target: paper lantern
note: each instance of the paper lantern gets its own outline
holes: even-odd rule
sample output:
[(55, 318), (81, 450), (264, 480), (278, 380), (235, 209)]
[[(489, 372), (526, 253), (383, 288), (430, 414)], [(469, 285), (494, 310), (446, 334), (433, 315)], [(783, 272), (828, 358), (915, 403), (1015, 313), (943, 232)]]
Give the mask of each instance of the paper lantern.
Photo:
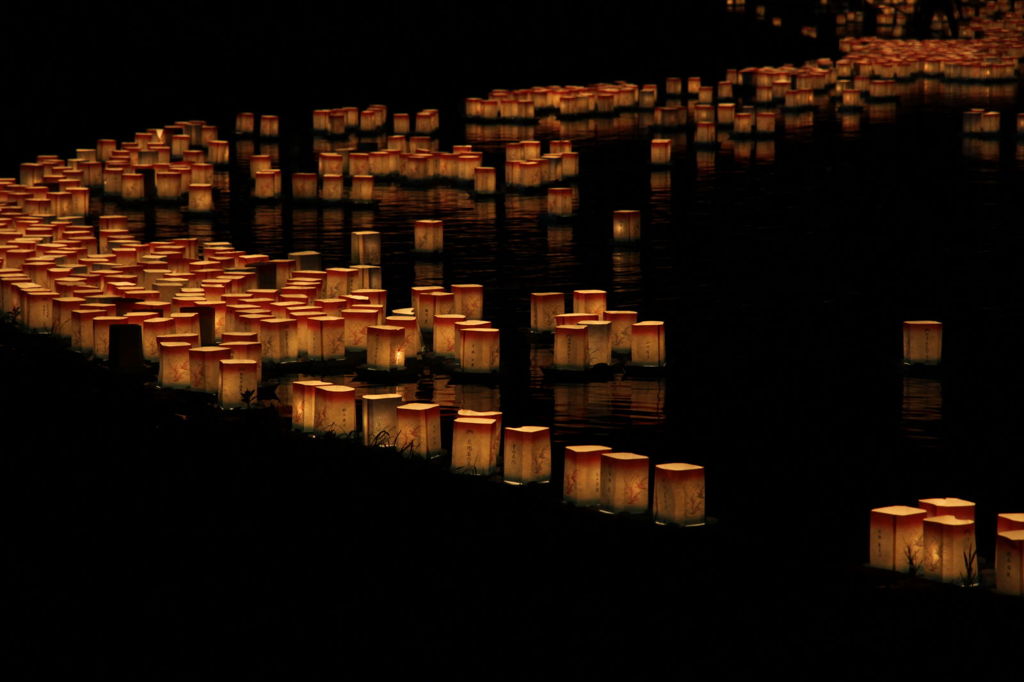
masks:
[(595, 506), (600, 503), (601, 487), (601, 455), (612, 451), (610, 447), (595, 445), (575, 445), (565, 447), (563, 482), (563, 499), (578, 506)]
[(281, 362), (293, 362), (298, 360), (298, 327), (296, 319), (284, 319), (272, 318), (258, 320), (258, 328), (259, 338), (263, 346), (263, 356), (265, 361), (280, 363)]
[(937, 365), (941, 362), (942, 340), (942, 323), (935, 321), (904, 321), (903, 326), (903, 365)]
[(397, 407), (397, 435), (395, 441), (395, 447), (401, 452), (416, 456), (427, 458), (439, 455), (441, 451), (440, 406), (432, 403), (409, 403)]
[(665, 350), (664, 323), (660, 321), (647, 321), (635, 323), (631, 327), (631, 337), (630, 364), (641, 367), (663, 367), (665, 363)]
[(152, 317), (142, 321), (142, 333), (143, 355), (146, 360), (151, 362), (155, 362), (159, 360), (159, 348), (157, 338), (162, 335), (171, 334), (175, 333), (175, 319), (167, 317)]
[(351, 242), (351, 256), (350, 261), (354, 264), (365, 264), (380, 265), (381, 259), (381, 240), (380, 233), (376, 231), (357, 231), (352, 233)]
[(479, 319), (483, 317), (483, 309), (484, 289), (483, 285), (477, 284), (452, 284), (450, 288), (453, 295), (453, 313), (463, 315), (468, 319)]
[(269, 169), (256, 172), (252, 196), (257, 199), (275, 199), (279, 197), (280, 193), (278, 186), (280, 179), (280, 169)]
[(587, 341), (586, 340), (587, 328), (581, 325), (560, 325), (555, 328), (554, 339), (554, 358), (553, 367), (558, 370), (567, 371), (585, 371), (588, 366)]
[(344, 340), (347, 352), (365, 351), (367, 342), (367, 327), (378, 324), (378, 313), (376, 309), (353, 308), (345, 308), (340, 312), (345, 321), (344, 326)]
[(620, 452), (607, 452), (601, 454), (601, 510), (610, 513), (645, 513), (648, 509), (649, 458), (639, 454)]
[(191, 379), (189, 351), (193, 344), (186, 342), (169, 341), (159, 343), (159, 382), (162, 387), (169, 388), (186, 389), (191, 387)]
[(328, 298), (335, 298), (342, 295), (348, 294), (355, 286), (358, 271), (352, 268), (330, 268), (326, 270), (325, 287), (324, 295)]
[(596, 320), (584, 320), (579, 323), (585, 328), (585, 338), (587, 350), (587, 366), (592, 367), (602, 364), (607, 365), (611, 363), (611, 322)]
[(522, 427), (505, 427), (503, 477), (506, 483), (517, 485), (546, 482), (550, 480), (551, 470), (551, 453), (550, 428), (541, 426), (524, 426)]
[(190, 386), (193, 390), (204, 392), (216, 393), (220, 385), (220, 361), (231, 359), (231, 349), (218, 346), (201, 346), (189, 348)]
[(260, 116), (259, 123), (259, 136), (265, 138), (277, 138), (279, 134), (279, 117), (275, 115), (264, 114)]
[(378, 371), (394, 371), (405, 368), (405, 356), (404, 352), (405, 332), (402, 327), (385, 325), (372, 325), (367, 327), (366, 332), (367, 364), (368, 369)]
[(443, 249), (443, 223), (439, 220), (416, 220), (414, 224), (414, 252), (422, 254), (433, 253), (440, 253)]
[(461, 354), (459, 361), (461, 371), (467, 373), (484, 374), (498, 372), (500, 368), (500, 330), (488, 328), (469, 328), (461, 331)]
[(976, 584), (978, 576), (974, 521), (956, 518), (949, 515), (926, 517), (923, 522), (924, 530), (924, 544), (922, 556), (923, 576), (933, 580), (956, 583), (967, 586)]
[(497, 454), (492, 443), (500, 437), (500, 425), (496, 419), (490, 418), (458, 417), (453, 421), (453, 436), (451, 470), (456, 473), (487, 476), (497, 472)]
[(53, 302), (58, 296), (57, 292), (44, 290), (25, 291), (22, 297), (23, 307), (23, 324), (31, 330), (49, 332), (53, 326)]
[(98, 358), (104, 360), (108, 358), (109, 352), (109, 343), (110, 327), (117, 324), (123, 324), (127, 322), (127, 318), (123, 316), (111, 315), (101, 315), (93, 318), (92, 323), (92, 354)]
[(968, 520), (975, 520), (975, 503), (957, 498), (928, 498), (918, 500), (918, 507), (925, 510), (927, 517), (949, 515), (959, 519)]
[(258, 341), (227, 341), (221, 344), (221, 347), (228, 348), (231, 352), (231, 359), (242, 360), (253, 360), (256, 364), (256, 376), (257, 386), (262, 380), (262, 343)]
[(204, 183), (193, 183), (188, 186), (188, 211), (194, 213), (207, 213), (212, 212), (214, 207), (212, 185)]
[(672, 148), (670, 139), (652, 139), (650, 146), (650, 161), (652, 165), (661, 166), (666, 166), (671, 164)]
[(1009, 530), (997, 533), (995, 548), (995, 592), (1016, 596), (1024, 596), (1024, 530)]
[(219, 382), (217, 392), (220, 406), (224, 408), (237, 408), (244, 407), (255, 398), (258, 386), (258, 376), (259, 362), (248, 359), (220, 359), (219, 364)]
[(1024, 530), (1024, 513), (1001, 513), (997, 515), (997, 533), (1014, 530)]
[(326, 174), (322, 176), (320, 192), (320, 199), (326, 202), (339, 202), (343, 200), (344, 196), (344, 180), (342, 174)]
[(398, 430), (397, 409), (402, 400), (401, 394), (367, 394), (362, 397), (362, 423), (363, 441), (365, 445), (388, 446), (394, 445), (395, 440)]
[(313, 421), (312, 430), (318, 434), (332, 433), (338, 435), (346, 435), (356, 431), (356, 406), (355, 389), (347, 386), (329, 384), (312, 387), (313, 405)]
[(341, 316), (323, 315), (307, 317), (301, 322), (307, 325), (307, 355), (311, 360), (320, 361), (339, 360), (345, 358), (345, 340), (344, 336), (345, 320)]
[(435, 314), (433, 328), (433, 353), (438, 356), (443, 357), (456, 357), (456, 340), (455, 323), (466, 319), (464, 315), (450, 314)]
[(315, 416), (315, 395), (314, 390), (318, 387), (333, 385), (329, 382), (318, 380), (298, 380), (291, 383), (292, 428), (308, 432), (313, 431)]
[(372, 175), (354, 175), (352, 178), (350, 199), (354, 202), (359, 203), (369, 203), (373, 201), (374, 178)]
[(607, 295), (605, 291), (601, 290), (573, 290), (573, 312), (578, 313), (600, 313), (607, 308), (606, 301)]
[(611, 322), (611, 349), (613, 353), (625, 354), (631, 352), (632, 325), (637, 322), (638, 315), (636, 311), (618, 311), (604, 310), (601, 314), (601, 319)]
[(535, 332), (553, 332), (555, 328), (555, 317), (565, 312), (565, 295), (560, 292), (533, 292), (530, 297), (531, 305), (531, 330)]
[(640, 240), (641, 222), (641, 213), (637, 210), (618, 210), (613, 212), (612, 229), (614, 241), (622, 243), (634, 242)]
[(359, 264), (352, 267), (356, 274), (353, 284), (354, 289), (381, 289), (382, 279), (381, 267), (377, 265)]
[(573, 215), (573, 190), (569, 187), (550, 187), (547, 192), (547, 213), (552, 216), (559, 217), (569, 217)]
[(705, 490), (704, 467), (685, 463), (668, 463), (655, 465), (654, 496), (653, 516), (656, 523), (688, 526), (703, 525), (705, 521)]

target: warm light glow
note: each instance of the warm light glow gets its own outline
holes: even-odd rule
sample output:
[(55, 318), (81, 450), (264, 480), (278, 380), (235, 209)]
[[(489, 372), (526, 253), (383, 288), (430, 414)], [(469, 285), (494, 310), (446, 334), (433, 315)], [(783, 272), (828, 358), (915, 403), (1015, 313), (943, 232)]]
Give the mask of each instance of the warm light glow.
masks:
[(620, 452), (602, 453), (601, 472), (601, 510), (613, 513), (645, 513), (648, 509), (649, 458), (639, 454)]
[(487, 476), (497, 472), (497, 452), (493, 445), (495, 441), (500, 440), (500, 428), (499, 421), (493, 418), (459, 416), (454, 420), (451, 471), (458, 473)]
[(703, 525), (705, 521), (705, 492), (704, 467), (685, 463), (668, 463), (655, 465), (654, 500), (653, 516), (657, 523), (672, 524), (688, 526)]
[(977, 584), (978, 574), (974, 522), (970, 520), (960, 519), (947, 515), (924, 518), (924, 545), (922, 557), (923, 576), (929, 579), (966, 585)]
[(505, 427), (503, 476), (506, 483), (515, 484), (537, 483), (549, 481), (551, 472), (550, 443), (550, 428), (541, 426)]
[(935, 321), (904, 321), (903, 326), (903, 364), (908, 365), (937, 365), (941, 362), (942, 342), (942, 323)]
[(565, 447), (563, 482), (563, 499), (578, 506), (595, 506), (600, 503), (601, 487), (601, 465), (602, 455), (612, 451), (609, 447), (597, 445), (574, 445)]
[(432, 403), (409, 403), (397, 407), (397, 435), (394, 446), (400, 451), (407, 454), (426, 458), (438, 456), (441, 452), (440, 406)]

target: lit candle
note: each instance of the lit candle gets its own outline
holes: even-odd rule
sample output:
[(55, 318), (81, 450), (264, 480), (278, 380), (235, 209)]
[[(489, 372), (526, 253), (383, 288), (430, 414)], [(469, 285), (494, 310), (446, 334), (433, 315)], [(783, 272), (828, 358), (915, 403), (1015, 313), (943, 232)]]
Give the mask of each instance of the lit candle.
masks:
[(688, 526), (703, 525), (705, 521), (705, 492), (704, 467), (685, 463), (667, 463), (655, 465), (654, 496), (654, 507), (653, 512), (654, 520), (660, 524), (672, 524)]
[(378, 371), (391, 371), (403, 369), (405, 365), (404, 347), (405, 343), (405, 331), (402, 327), (386, 325), (372, 325), (367, 327), (366, 345), (367, 349), (367, 369)]
[(923, 522), (924, 530), (924, 543), (922, 564), (924, 577), (943, 582), (954, 582), (967, 586), (976, 584), (978, 576), (974, 521), (959, 519), (949, 515), (926, 517)]

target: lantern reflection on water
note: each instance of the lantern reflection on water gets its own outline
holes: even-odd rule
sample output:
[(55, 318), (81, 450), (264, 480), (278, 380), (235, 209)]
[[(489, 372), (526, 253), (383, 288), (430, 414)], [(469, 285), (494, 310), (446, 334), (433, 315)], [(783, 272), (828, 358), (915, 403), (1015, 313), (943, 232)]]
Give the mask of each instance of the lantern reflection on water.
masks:
[(397, 433), (394, 445), (398, 450), (413, 455), (426, 458), (434, 457), (440, 454), (441, 450), (440, 406), (433, 403), (409, 403), (397, 407)]
[(903, 326), (903, 365), (937, 365), (941, 362), (942, 342), (942, 323), (935, 321), (904, 321)]
[(522, 427), (506, 427), (504, 433), (504, 453), (503, 476), (506, 483), (517, 485), (550, 481), (551, 468), (550, 453), (550, 428), (541, 426), (524, 426)]
[(975, 503), (957, 498), (927, 498), (918, 500), (918, 507), (925, 510), (927, 517), (949, 515), (959, 519), (975, 521)]
[(189, 350), (193, 345), (185, 342), (159, 342), (159, 384), (165, 388), (187, 389), (191, 384), (191, 376), (189, 364)]
[(647, 511), (648, 505), (649, 458), (635, 453), (615, 452), (607, 452), (601, 454), (601, 510), (610, 513), (643, 513)]
[(601, 459), (603, 454), (612, 451), (609, 447), (597, 445), (575, 445), (565, 447), (563, 482), (563, 499), (578, 506), (595, 506), (600, 503), (601, 485)]
[(497, 454), (492, 443), (500, 437), (500, 426), (497, 419), (482, 417), (460, 417), (454, 419), (451, 468), (452, 472), (474, 475), (491, 475), (497, 471)]
[(688, 526), (703, 525), (705, 521), (705, 492), (704, 467), (685, 463), (666, 463), (655, 466), (653, 519), (659, 524), (672, 524)]

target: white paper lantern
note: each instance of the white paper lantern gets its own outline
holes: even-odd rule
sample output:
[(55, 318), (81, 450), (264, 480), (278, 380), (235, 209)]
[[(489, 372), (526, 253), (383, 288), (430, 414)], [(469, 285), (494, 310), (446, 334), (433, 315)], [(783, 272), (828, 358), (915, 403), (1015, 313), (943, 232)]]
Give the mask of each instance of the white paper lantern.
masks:
[(959, 519), (970, 520), (975, 520), (975, 503), (965, 500), (957, 498), (927, 498), (918, 500), (918, 507), (925, 510), (927, 517), (950, 515)]
[(556, 326), (555, 321), (556, 316), (565, 312), (565, 295), (560, 292), (533, 292), (531, 296), (531, 330), (535, 332), (553, 332)]
[(653, 514), (655, 522), (662, 524), (671, 524), (687, 526), (703, 525), (705, 521), (705, 484), (704, 467), (685, 463), (663, 463), (655, 466), (654, 497), (654, 505)]
[(405, 331), (402, 327), (386, 325), (372, 325), (367, 327), (366, 345), (367, 349), (367, 369), (378, 371), (393, 371), (405, 368)]
[(314, 391), (316, 387), (333, 385), (331, 383), (319, 380), (298, 380), (291, 383), (292, 428), (308, 432), (313, 430), (315, 415), (315, 395)]
[(595, 506), (600, 503), (601, 487), (601, 460), (602, 454), (611, 452), (611, 448), (598, 445), (574, 445), (565, 447), (563, 482), (563, 499), (578, 506)]
[(313, 432), (321, 434), (330, 433), (338, 435), (346, 435), (356, 431), (356, 401), (354, 388), (346, 386), (330, 384), (314, 386), (312, 390), (313, 402)]
[(587, 341), (587, 328), (581, 325), (560, 325), (555, 328), (554, 341), (554, 359), (553, 366), (556, 370), (567, 371), (585, 371), (588, 366)]
[(920, 568), (923, 554), (923, 522), (928, 514), (924, 509), (900, 505), (872, 509), (870, 515), (869, 564), (876, 568), (906, 572)]
[(427, 458), (438, 456), (441, 452), (440, 406), (432, 403), (409, 403), (397, 407), (397, 423), (398, 429), (395, 446), (398, 450), (416, 456)]
[(192, 390), (211, 393), (216, 393), (220, 386), (220, 361), (231, 359), (231, 349), (218, 346), (200, 346), (189, 349), (190, 385)]
[(518, 485), (550, 481), (551, 470), (550, 443), (550, 428), (541, 426), (505, 427), (503, 476), (506, 483)]
[(254, 400), (257, 392), (259, 361), (245, 359), (220, 359), (219, 364), (219, 381), (217, 393), (220, 406), (224, 408), (238, 408), (246, 406), (247, 400)]
[(635, 453), (615, 452), (602, 453), (601, 474), (601, 510), (611, 513), (645, 513), (648, 509), (649, 458)]
[(367, 394), (362, 397), (362, 415), (361, 419), (364, 445), (388, 446), (394, 445), (398, 429), (397, 409), (402, 402), (402, 395), (395, 393), (387, 394)]
[(493, 447), (494, 439), (499, 438), (500, 428), (498, 421), (494, 418), (464, 417), (455, 418), (453, 425), (453, 436), (451, 470), (457, 473), (486, 476), (495, 473), (497, 469), (497, 455)]
[(1024, 596), (1024, 530), (1008, 530), (997, 533), (995, 549), (995, 589), (998, 593), (1016, 596)]
[(924, 528), (924, 546), (922, 558), (923, 577), (938, 581), (956, 583), (967, 586), (975, 584), (978, 577), (974, 522), (949, 515), (926, 517), (923, 522)]
[(633, 324), (631, 328), (631, 351), (630, 364), (642, 367), (663, 367), (666, 361), (665, 356), (665, 346), (664, 323), (660, 321), (646, 321)]

